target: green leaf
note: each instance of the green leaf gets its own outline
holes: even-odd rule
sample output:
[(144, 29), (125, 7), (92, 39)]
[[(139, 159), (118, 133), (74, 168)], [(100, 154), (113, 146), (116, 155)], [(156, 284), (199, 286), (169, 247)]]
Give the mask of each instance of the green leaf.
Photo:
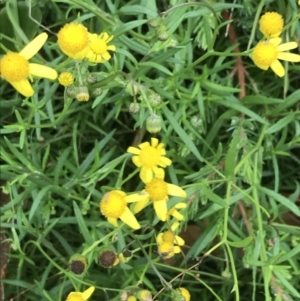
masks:
[(243, 130), (239, 128), (235, 130), (234, 134), (229, 146), (229, 149), (226, 155), (225, 160), (225, 171), (226, 176), (230, 177), (234, 177), (234, 172), (236, 164), (235, 163), (237, 156), (237, 146), (240, 141), (240, 131)]
[(267, 129), (265, 133), (268, 134), (272, 134), (276, 132), (278, 132), (283, 128), (285, 127), (290, 123), (295, 120), (295, 113), (289, 113), (289, 114), (278, 121)]
[(73, 206), (76, 218), (78, 225), (79, 228), (83, 237), (88, 245), (91, 245), (94, 241), (90, 234), (90, 233), (87, 227), (84, 219), (81, 213), (80, 209), (75, 201), (73, 201)]
[(277, 193), (274, 191), (264, 187), (259, 186), (258, 188), (260, 191), (273, 198), (281, 204), (290, 210), (296, 215), (300, 217), (300, 208), (294, 203), (292, 201), (278, 193)]
[(172, 75), (174, 74), (165, 67), (160, 64), (153, 62), (143, 62), (139, 64), (141, 66), (145, 66), (153, 68), (159, 70), (164, 73), (170, 76), (174, 76)]
[(117, 37), (132, 29), (140, 26), (148, 22), (146, 21), (148, 20), (136, 20), (123, 24), (118, 28), (114, 31), (114, 36)]
[(233, 247), (238, 248), (242, 248), (246, 247), (253, 241), (253, 237), (251, 236), (250, 236), (240, 241), (236, 241), (232, 242), (228, 241), (228, 244)]
[(223, 208), (227, 208), (228, 207), (225, 201), (220, 197), (213, 192), (209, 187), (204, 184), (200, 187), (202, 188), (204, 193), (208, 199), (209, 199), (213, 202), (223, 207)]

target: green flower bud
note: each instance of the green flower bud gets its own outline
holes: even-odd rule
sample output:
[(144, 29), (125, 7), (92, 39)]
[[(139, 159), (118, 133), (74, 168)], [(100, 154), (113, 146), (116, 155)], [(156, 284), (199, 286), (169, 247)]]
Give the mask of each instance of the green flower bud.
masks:
[(158, 16), (157, 17), (148, 21), (148, 25), (153, 28), (157, 28), (161, 23), (161, 18), (162, 17)]
[(84, 101), (85, 101), (85, 102), (89, 100), (90, 95), (89, 94), (88, 88), (85, 86), (81, 86), (77, 88), (76, 99), (81, 102)]
[(169, 34), (168, 33), (165, 25), (163, 24), (161, 24), (159, 28), (157, 30), (158, 39), (161, 41), (165, 41), (169, 38)]
[(94, 75), (89, 74), (86, 79), (87, 83), (92, 84), (97, 82), (97, 77)]
[(75, 98), (76, 96), (76, 90), (77, 90), (75, 86), (68, 86), (70, 87), (66, 87), (66, 95), (70, 98)]
[(150, 291), (148, 290), (141, 290), (139, 291), (138, 291), (135, 295), (138, 300), (143, 301), (152, 301), (152, 295)]
[(132, 96), (137, 94), (139, 90), (137, 85), (131, 82), (129, 82), (125, 87), (125, 91)]
[(101, 88), (97, 88), (93, 90), (92, 95), (96, 97), (101, 95), (102, 93), (102, 89)]
[(135, 102), (131, 103), (130, 102), (129, 108), (129, 112), (133, 114), (135, 114), (139, 112), (140, 110), (140, 105), (137, 103), (133, 103)]
[(162, 101), (161, 96), (158, 94), (152, 91), (151, 92), (150, 94), (149, 92), (148, 98), (149, 104), (154, 108), (160, 105)]
[(153, 133), (158, 133), (161, 129), (162, 125), (162, 121), (161, 117), (155, 114), (152, 114), (147, 118), (146, 123), (146, 128), (148, 132)]

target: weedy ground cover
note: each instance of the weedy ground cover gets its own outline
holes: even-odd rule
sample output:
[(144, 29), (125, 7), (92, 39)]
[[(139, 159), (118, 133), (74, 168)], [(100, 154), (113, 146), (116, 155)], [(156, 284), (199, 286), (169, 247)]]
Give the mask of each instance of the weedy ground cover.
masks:
[(86, 0), (18, 1), (0, 1), (0, 5), (1, 147), (1, 200), (0, 252), (1, 274), (0, 301), (83, 301), (103, 300), (142, 301), (159, 300), (188, 301), (192, 300), (213, 301), (275, 301), (300, 300), (300, 156), (300, 63), (300, 2), (294, 0), (246, 1), (210, 1)]

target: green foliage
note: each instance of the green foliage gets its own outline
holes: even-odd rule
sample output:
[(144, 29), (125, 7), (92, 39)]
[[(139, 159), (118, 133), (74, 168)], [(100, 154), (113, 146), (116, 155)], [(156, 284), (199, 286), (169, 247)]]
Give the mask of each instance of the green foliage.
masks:
[[(53, 81), (34, 79), (32, 84), (36, 94), (27, 99), (16, 92), (9, 83), (1, 79), (0, 179), (2, 187), (0, 229), (11, 245), (6, 274), (3, 280), (4, 300), (29, 301), (52, 301), (65, 300), (71, 291), (83, 291), (90, 286), (97, 288), (89, 300), (125, 300), (129, 295), (140, 296), (142, 289), (151, 291), (154, 300), (170, 300), (178, 287), (188, 288), (192, 300), (243, 301), (272, 301), (300, 300), (300, 238), (300, 157), (299, 63), (283, 63), (286, 70), (285, 77), (279, 78), (270, 69), (265, 71), (256, 67), (250, 57), (251, 49), (263, 38), (257, 27), (260, 15), (267, 11), (278, 11), (285, 20), (283, 40), (300, 42), (300, 11), (296, 1), (213, 1), (191, 2), (182, 0), (162, 1), (132, 0), (102, 1), (80, 0), (30, 1), (0, 1), (0, 18), (1, 56), (9, 50), (18, 52), (39, 33), (48, 28), (49, 39), (31, 62), (49, 66), (59, 72), (68, 71), (76, 73), (76, 85), (87, 84), (90, 100), (83, 103), (68, 97), (64, 87)], [(142, 229), (135, 231), (119, 220), (119, 226), (114, 228), (100, 212), (99, 202), (110, 190), (122, 190), (129, 194), (139, 192), (145, 188), (126, 148), (148, 141), (154, 136), (164, 143), (172, 165), (165, 168), (165, 181), (185, 189), (187, 198), (170, 197), (168, 209), (183, 201), (189, 206), (179, 210), (185, 217), (176, 231), (185, 239), (186, 245), (173, 261), (163, 260), (163, 255), (158, 253), (157, 234), (170, 228), (172, 221), (160, 222), (155, 214), (152, 204), (136, 215)], [(111, 59), (99, 64), (76, 62), (64, 55), (57, 44), (56, 34), (65, 24), (78, 21), (94, 33), (106, 32), (114, 37), (110, 44), (117, 46)], [(130, 251), (130, 258), (108, 269), (99, 266), (99, 254), (105, 247), (118, 254)], [(69, 258), (76, 253), (84, 255), (88, 264), (85, 277), (78, 277), (69, 270)], [(146, 119), (154, 114), (161, 118), (160, 133), (151, 134), (146, 131)], [(228, 35), (230, 25), (237, 39), (232, 41)], [(96, 83), (87, 83), (86, 79), (90, 74), (96, 78)], [(224, 11), (232, 14), (232, 21), (224, 17)], [(92, 95), (97, 87), (101, 93)]]

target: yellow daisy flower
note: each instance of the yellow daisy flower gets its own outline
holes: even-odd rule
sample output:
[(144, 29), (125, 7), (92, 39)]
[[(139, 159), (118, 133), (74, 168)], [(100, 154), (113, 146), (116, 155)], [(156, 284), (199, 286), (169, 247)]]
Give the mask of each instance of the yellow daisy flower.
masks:
[(100, 202), (100, 210), (103, 215), (107, 218), (108, 222), (117, 227), (118, 225), (117, 218), (121, 219), (127, 225), (134, 229), (140, 229), (140, 225), (133, 214), (127, 206), (127, 202), (128, 203), (143, 201), (149, 196), (142, 194), (134, 194), (127, 196), (125, 192), (119, 190), (115, 190), (105, 194), (103, 198)]
[(261, 16), (261, 17), (259, 21), (259, 29), (263, 34), (264, 36), (268, 38), (272, 38), (279, 37), (282, 31), (284, 25), (284, 21), (282, 17), (279, 13), (275, 12), (268, 12)]
[(110, 59), (111, 57), (110, 52), (109, 54), (108, 50), (115, 51), (116, 47), (113, 45), (107, 45), (113, 38), (113, 36), (109, 36), (106, 32), (104, 32), (99, 35), (89, 33), (89, 50), (86, 56), (86, 57), (90, 62), (97, 63), (102, 63)]
[(57, 34), (58, 38), (57, 42), (60, 48), (65, 54), (71, 58), (78, 60), (84, 59), (89, 49), (89, 42), (88, 31), (86, 27), (81, 24), (77, 23), (69, 23), (64, 25)]
[(180, 290), (181, 295), (184, 297), (184, 301), (190, 301), (190, 297), (191, 298), (189, 291), (185, 288), (181, 287), (177, 289)]
[(290, 42), (279, 45), (283, 39), (279, 38), (274, 38), (272, 39), (260, 42), (254, 47), (252, 54), (252, 59), (255, 65), (260, 68), (264, 70), (268, 70), (269, 66), (277, 76), (282, 77), (285, 75), (285, 70), (283, 66), (278, 59), (293, 62), (300, 62), (300, 55), (291, 53), (283, 52), (285, 51), (293, 49), (298, 47), (297, 42)]
[(59, 83), (64, 86), (67, 87), (72, 85), (74, 81), (74, 77), (73, 77), (72, 73), (68, 72), (63, 72), (59, 75), (58, 79)]
[(96, 287), (92, 286), (90, 287), (82, 293), (80, 292), (71, 292), (68, 296), (66, 300), (67, 301), (84, 301), (88, 300), (93, 293)]
[(29, 59), (33, 57), (41, 48), (45, 43), (48, 37), (47, 33), (41, 33), (29, 43), (18, 53), (14, 52), (10, 52), (6, 54), (1, 58), (0, 63), (1, 77), (7, 81), (21, 94), (26, 97), (31, 97), (34, 93), (34, 91), (28, 79), (29, 78), (32, 82), (32, 76), (35, 76), (49, 79), (54, 80), (57, 78), (57, 74), (56, 70), (46, 66), (34, 63), (29, 63)]
[(152, 295), (150, 291), (148, 290), (141, 290), (137, 292), (136, 295), (137, 299), (141, 301), (152, 301)]
[(176, 219), (180, 221), (181, 221), (185, 218), (184, 217), (177, 209), (183, 209), (187, 207), (187, 204), (182, 202), (178, 203), (172, 208), (168, 211), (167, 216), (172, 216)]
[(153, 178), (154, 174), (159, 173), (162, 169), (157, 166), (166, 167), (171, 165), (172, 161), (168, 158), (165, 157), (166, 152), (163, 143), (159, 143), (159, 140), (155, 138), (151, 138), (151, 146), (149, 142), (146, 142), (139, 144), (139, 149), (135, 147), (128, 147), (127, 152), (134, 154), (132, 158), (133, 163), (139, 168), (141, 168), (140, 173), (140, 177), (143, 182), (146, 183), (150, 182)]
[(171, 242), (162, 242), (162, 243), (158, 245), (158, 252), (163, 259), (169, 259), (173, 257), (175, 256), (173, 255), (180, 253), (181, 251), (180, 247), (178, 246), (173, 246), (175, 245)]
[(186, 243), (185, 242), (180, 236), (176, 235), (171, 231), (164, 231), (166, 232), (162, 232), (157, 235), (156, 240), (159, 245), (163, 243), (164, 242), (170, 242), (174, 244), (175, 245), (182, 246)]
[(162, 221), (166, 221), (167, 217), (167, 207), (168, 195), (176, 196), (181, 197), (186, 197), (186, 193), (183, 189), (176, 185), (164, 182), (164, 174), (163, 170), (158, 174), (148, 183), (146, 183), (145, 188), (142, 193), (146, 198), (136, 203), (133, 209), (133, 213), (138, 213), (147, 206), (150, 200), (152, 200), (157, 217)]

